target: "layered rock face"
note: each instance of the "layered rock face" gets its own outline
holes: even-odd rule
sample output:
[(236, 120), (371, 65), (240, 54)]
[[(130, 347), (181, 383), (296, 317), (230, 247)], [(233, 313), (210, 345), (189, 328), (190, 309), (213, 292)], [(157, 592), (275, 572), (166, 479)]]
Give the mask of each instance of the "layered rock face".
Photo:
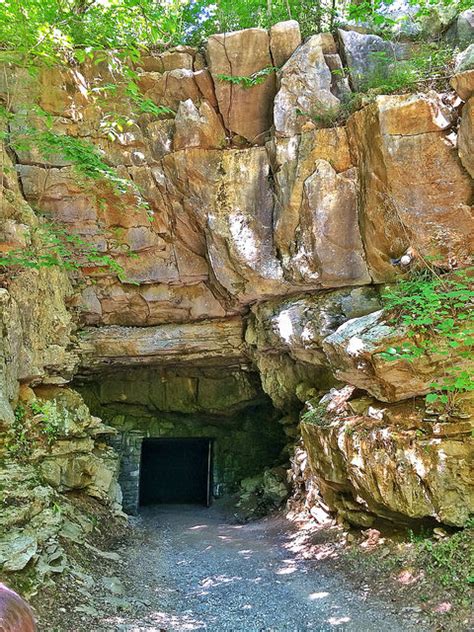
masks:
[[(115, 511), (120, 509), (121, 493), (118, 483), (118, 455), (106, 444), (105, 437), (116, 432), (91, 415), (79, 394), (64, 386), (71, 380), (78, 364), (78, 356), (71, 344), (76, 327), (72, 313), (68, 308), (74, 290), (65, 270), (57, 267), (27, 268), (18, 265), (10, 275), (2, 268), (0, 296), (0, 512), (0, 570), (7, 573), (33, 567), (39, 578), (62, 571), (68, 561), (63, 545), (66, 538), (73, 532), (76, 538), (93, 529), (92, 523), (65, 498), (64, 492), (75, 491), (98, 499)], [(0, 212), (1, 255), (20, 250), (27, 260), (32, 247), (44, 243), (45, 229), (23, 197), (9, 153), (2, 144), (2, 190)]]
[(301, 428), (311, 467), (317, 476), (323, 498), (344, 519), (361, 526), (371, 526), (375, 515), (397, 522), (433, 517), (444, 523), (461, 526), (465, 524), (474, 509), (474, 500), (471, 485), (472, 454), (473, 446), (469, 436), (473, 428), (469, 422), (454, 420), (450, 423), (429, 424), (423, 418), (423, 411), (409, 403), (381, 407), (376, 401), (368, 398), (363, 401), (356, 399), (349, 403), (346, 410), (332, 411), (327, 418), (315, 423), (304, 423)]
[[(405, 342), (405, 330), (394, 329), (381, 309), (380, 286), (435, 259), (438, 270), (463, 268), (472, 254), (473, 71), (460, 72), (451, 82), (460, 99), (435, 93), (378, 96), (342, 124), (335, 123), (351, 89), (370, 68), (370, 52), (387, 50), (397, 58), (408, 53), (372, 36), (349, 32), (315, 35), (302, 43), (297, 23), (289, 22), (272, 27), (211, 36), (204, 55), (189, 46), (143, 56), (136, 66), (139, 97), (115, 71), (115, 57), (71, 69), (49, 69), (36, 78), (22, 77), (11, 105), (20, 116), (22, 99), (32, 100), (48, 114), (48, 132), (89, 142), (99, 150), (117, 178), (84, 178), (66, 152), (39, 154), (37, 148), (20, 147), (13, 163), (4, 151), (3, 252), (34, 242), (41, 227), (31, 205), (123, 266), (123, 275), (91, 261), (73, 288), (66, 272), (53, 268), (9, 273), (0, 294), (2, 344), (0, 362), (2, 424), (12, 427), (20, 382), (34, 386), (66, 384), (75, 374), (94, 383), (130, 382), (128, 371), (146, 370), (169, 386), (152, 387), (153, 377), (133, 389), (146, 401), (121, 400), (118, 391), (110, 401), (104, 387), (88, 402), (124, 433), (131, 431), (114, 406), (146, 407), (143, 420), (134, 408), (139, 438), (154, 424), (156, 435), (163, 431), (148, 407), (166, 415), (192, 414), (226, 416), (224, 410), (245, 411), (264, 395), (249, 386), (248, 375), (257, 372), (278, 416), (266, 402), (265, 415), (274, 422), (279, 416), (285, 437), (295, 439), (302, 405), (317, 402), (327, 390), (350, 384), (352, 400), (372, 398), (367, 408), (330, 410), (323, 424), (302, 421), (303, 434), (314, 478), (330, 508), (352, 521), (368, 523), (374, 514), (392, 519), (432, 517), (458, 526), (466, 522), (467, 512), (448, 508), (473, 492), (466, 474), (469, 439), (466, 423), (425, 421), (420, 407), (413, 418), (406, 401), (423, 396), (446, 368), (446, 358), (422, 357), (414, 363), (388, 363), (381, 354), (387, 346)], [(65, 490), (76, 475), (93, 494), (106, 453), (96, 456), (97, 442), (86, 429), (51, 475), (50, 485)], [(166, 433), (191, 432), (188, 418), (172, 419)], [(110, 455), (110, 496), (114, 500), (115, 465)], [(45, 120), (31, 113), (29, 122), (44, 132)], [(126, 448), (139, 453), (139, 444), (129, 440)], [(273, 436), (280, 451), (281, 432)], [(11, 126), (21, 130), (21, 118)]]

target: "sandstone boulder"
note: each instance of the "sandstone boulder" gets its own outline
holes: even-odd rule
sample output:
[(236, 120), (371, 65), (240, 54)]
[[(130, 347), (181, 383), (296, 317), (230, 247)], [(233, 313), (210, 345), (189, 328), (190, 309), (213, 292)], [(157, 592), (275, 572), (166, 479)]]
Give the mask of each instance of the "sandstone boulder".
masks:
[(144, 97), (152, 100), (157, 106), (164, 106), (176, 111), (180, 102), (190, 99), (194, 102), (200, 101), (201, 94), (192, 70), (179, 68), (162, 73), (152, 72), (139, 73), (137, 83)]
[(221, 289), (240, 303), (244, 304), (289, 290), (289, 285), (284, 281), (282, 268), (276, 254), (273, 239), (273, 198), (270, 180), (270, 165), (264, 148), (255, 147), (243, 150), (206, 151), (200, 150), (190, 150), (175, 153), (164, 160), (168, 189), (174, 198), (180, 201), (184, 213), (193, 218), (204, 236), (207, 255), (213, 274)]
[(300, 135), (287, 138), (276, 138), (269, 147), (272, 158), (272, 166), (274, 174), (277, 203), (275, 209), (275, 239), (278, 249), (282, 254), (286, 266), (295, 265), (293, 257), (296, 249), (297, 231), (300, 224), (300, 218), (305, 182), (314, 172), (314, 166), (317, 160), (324, 160), (330, 163), (337, 173), (348, 171), (353, 166), (346, 131), (342, 126), (336, 128), (307, 131)]
[[(425, 394), (430, 391), (430, 384), (443, 375), (446, 367), (452, 365), (453, 359), (442, 354), (433, 352), (424, 354), (410, 362), (402, 359), (390, 360), (385, 359), (382, 353), (392, 347), (401, 347), (409, 341), (403, 327), (387, 324), (383, 311), (378, 311), (368, 315), (347, 321), (323, 341), (323, 348), (337, 378), (368, 392), (382, 401), (394, 402)], [(458, 366), (467, 365), (467, 360), (460, 357), (457, 361)]]
[(315, 171), (305, 182), (301, 218), (302, 235), (301, 240), (301, 252), (296, 255), (300, 266), (307, 269), (306, 277), (317, 279), (323, 287), (333, 287), (371, 283), (365, 260), (365, 255), (359, 230), (357, 199), (357, 174), (355, 169), (337, 174), (328, 161), (318, 160), (315, 165)]
[(289, 139), (277, 138), (271, 147), (275, 177), (277, 200), (275, 219), (275, 240), (283, 262), (286, 277), (298, 285), (310, 287), (336, 287), (340, 285), (354, 285), (370, 283), (358, 223), (358, 192), (357, 171), (353, 170), (345, 128), (332, 128), (311, 131)]
[(302, 432), (311, 470), (317, 481), (325, 502), (344, 519), (357, 525), (369, 526), (376, 515), (397, 522), (413, 519), (434, 518), (441, 522), (457, 526), (465, 525), (474, 506), (474, 497), (470, 483), (469, 466), (473, 445), (471, 436), (472, 424), (458, 422), (435, 424), (422, 421), (423, 412), (414, 408), (412, 402), (376, 408), (383, 417), (376, 419), (366, 413), (355, 415), (349, 408), (338, 413), (323, 411), (319, 421), (302, 423)]
[(324, 339), (334, 332), (346, 321), (364, 316), (380, 309), (380, 301), (376, 288), (353, 288), (324, 293), (292, 297), (264, 302), (252, 308), (252, 315), (246, 331), (246, 342), (264, 354), (277, 351), (288, 353), (293, 359), (315, 365), (324, 365), (327, 361), (322, 349)]
[(216, 96), (225, 127), (232, 133), (242, 137), (251, 143), (262, 144), (271, 125), (271, 111), (275, 90), (275, 75), (270, 72), (263, 82), (252, 87), (248, 87), (230, 82), (222, 77), (249, 77), (255, 73), (272, 67), (273, 63), (270, 52), (270, 39), (268, 33), (263, 29), (255, 28), (211, 36), (207, 43), (207, 53), (209, 68), (215, 84)]
[(326, 62), (321, 37), (317, 35), (309, 38), (292, 56), (280, 71), (279, 76), (280, 87), (274, 102), (274, 122), (276, 134), (280, 136), (292, 136), (301, 132), (303, 126), (308, 119), (318, 126), (318, 120), (337, 109), (340, 103), (339, 99), (332, 94), (331, 89), (332, 79), (331, 72)]
[(274, 67), (282, 67), (302, 42), (299, 22), (292, 20), (283, 22), (277, 23), (270, 28), (270, 47)]
[(317, 393), (333, 383), (331, 372), (327, 370), (327, 359), (323, 351), (323, 339), (335, 331), (347, 319), (366, 314), (379, 308), (379, 300), (375, 290), (366, 287), (309, 296), (306, 295), (279, 300), (268, 301), (252, 308), (252, 316), (247, 327), (245, 338), (255, 362), (259, 369), (263, 388), (278, 408), (286, 410), (298, 409), (310, 393)]
[(391, 262), (405, 253), (408, 247), (413, 247), (423, 258), (438, 257), (439, 265), (449, 265), (447, 261), (468, 262), (472, 244), (471, 232), (473, 228), (471, 216), (472, 181), (460, 163), (451, 135), (444, 131), (450, 124), (450, 113), (435, 94), (423, 95), (380, 96), (374, 103), (353, 115), (349, 120), (348, 129), (355, 158), (358, 164), (360, 188), (360, 226), (370, 273), (375, 282), (382, 282), (395, 277), (397, 270)]
[(144, 365), (167, 365), (172, 366), (189, 364), (235, 366), (244, 361), (242, 321), (239, 317), (230, 319), (207, 321), (177, 325), (164, 325), (146, 328), (109, 326), (98, 328), (85, 328), (82, 334), (80, 344), (81, 363), (82, 371), (100, 370), (106, 367)]
[(474, 97), (471, 97), (468, 102), (464, 105), (458, 133), (458, 148), (459, 156), (464, 167), (474, 179)]
[(456, 92), (462, 100), (467, 101), (470, 97), (474, 95), (474, 69), (454, 75), (450, 81), (451, 85)]
[(225, 146), (226, 140), (225, 131), (219, 117), (211, 106), (205, 100), (200, 104), (199, 109), (189, 98), (187, 101), (181, 102), (175, 120), (175, 131), (173, 141), (173, 147), (174, 151), (187, 148), (196, 147), (221, 149)]

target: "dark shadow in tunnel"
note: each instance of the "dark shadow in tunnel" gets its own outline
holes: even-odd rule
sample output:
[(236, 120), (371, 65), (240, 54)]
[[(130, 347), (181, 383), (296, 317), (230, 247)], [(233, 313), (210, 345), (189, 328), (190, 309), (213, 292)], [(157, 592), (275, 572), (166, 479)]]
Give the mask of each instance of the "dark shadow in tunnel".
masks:
[(211, 500), (212, 440), (200, 438), (180, 438), (178, 439), (144, 439), (142, 445), (140, 476), (140, 505), (163, 504), (200, 504), (208, 506)]

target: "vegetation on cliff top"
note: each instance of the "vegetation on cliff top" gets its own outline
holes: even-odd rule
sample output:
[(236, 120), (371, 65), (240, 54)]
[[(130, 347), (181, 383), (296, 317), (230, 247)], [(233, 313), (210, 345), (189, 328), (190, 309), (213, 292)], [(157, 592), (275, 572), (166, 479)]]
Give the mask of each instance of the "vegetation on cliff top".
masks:
[(120, 48), (132, 53), (145, 46), (163, 47), (184, 43), (198, 43), (213, 33), (258, 26), (267, 27), (281, 20), (295, 19), (300, 21), (305, 34), (332, 29), (341, 21), (352, 19), (379, 26), (392, 26), (395, 21), (418, 20), (433, 12), (444, 13), (450, 16), (472, 6), (471, 0), (407, 0), (407, 13), (395, 19), (388, 10), (395, 0), (356, 0), (352, 3), (347, 0), (224, 0), (172, 0), (158, 2), (154, 0), (22, 0), (4, 0), (0, 5), (0, 44), (21, 54), (31, 56), (43, 62), (54, 62), (65, 54), (74, 55), (74, 49), (93, 49)]

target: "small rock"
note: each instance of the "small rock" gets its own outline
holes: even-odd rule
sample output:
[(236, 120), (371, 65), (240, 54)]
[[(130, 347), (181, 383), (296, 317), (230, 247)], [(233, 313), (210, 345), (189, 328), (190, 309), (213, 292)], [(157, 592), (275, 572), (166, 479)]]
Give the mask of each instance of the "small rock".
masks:
[(116, 595), (123, 595), (125, 592), (125, 588), (120, 578), (116, 577), (102, 577), (102, 583), (106, 589)]
[(433, 533), (434, 537), (438, 539), (442, 539), (448, 537), (449, 534), (443, 529), (439, 527), (437, 527), (433, 529)]
[(97, 617), (99, 614), (98, 610), (92, 606), (86, 605), (81, 605), (74, 608), (75, 613), (76, 612), (83, 613), (89, 615), (93, 617)]

